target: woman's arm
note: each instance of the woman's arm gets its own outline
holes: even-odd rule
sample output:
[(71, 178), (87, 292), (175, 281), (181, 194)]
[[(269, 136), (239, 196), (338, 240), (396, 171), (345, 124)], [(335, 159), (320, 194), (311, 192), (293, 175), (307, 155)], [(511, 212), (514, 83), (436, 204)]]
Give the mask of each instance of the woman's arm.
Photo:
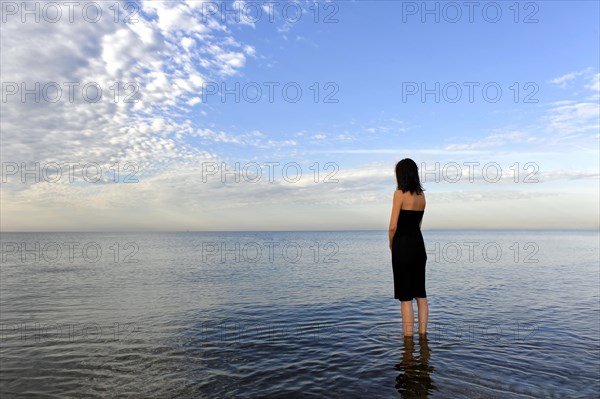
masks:
[(393, 205), (390, 219), (389, 230), (389, 246), (391, 251), (393, 238), (395, 234), (397, 227), (397, 223), (401, 207), (401, 203), (402, 197), (400, 190), (396, 190), (394, 194), (393, 201)]
[[(422, 194), (423, 196), (423, 210), (425, 210), (426, 202), (424, 193)], [(421, 220), (419, 224), (419, 228), (421, 229), (422, 222), (423, 218), (421, 218)]]

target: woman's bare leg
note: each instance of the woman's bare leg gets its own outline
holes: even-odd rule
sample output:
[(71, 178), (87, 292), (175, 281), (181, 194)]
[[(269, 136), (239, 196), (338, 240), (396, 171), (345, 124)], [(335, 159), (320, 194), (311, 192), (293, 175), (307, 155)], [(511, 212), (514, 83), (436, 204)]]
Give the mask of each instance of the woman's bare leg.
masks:
[(428, 316), (428, 304), (426, 296), (425, 298), (416, 298), (417, 302), (418, 310), (418, 324), (419, 324), (418, 328), (419, 334), (425, 334), (427, 330)]
[(412, 300), (408, 301), (401, 301), (401, 310), (402, 316), (403, 332), (404, 336), (412, 336), (414, 327), (414, 315), (413, 304)]

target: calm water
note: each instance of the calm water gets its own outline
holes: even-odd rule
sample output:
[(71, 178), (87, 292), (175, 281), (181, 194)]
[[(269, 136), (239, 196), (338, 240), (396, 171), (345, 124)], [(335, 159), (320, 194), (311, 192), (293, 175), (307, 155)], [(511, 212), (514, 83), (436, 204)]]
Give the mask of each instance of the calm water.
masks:
[(403, 339), (399, 302), (393, 298), (392, 273), (386, 232), (164, 233), (146, 234), (2, 233), (0, 360), (2, 397), (285, 397), (578, 398), (594, 398), (600, 396), (600, 292), (599, 237), (597, 232), (547, 232), (423, 231), (428, 252), (427, 283), (430, 316), (427, 338)]

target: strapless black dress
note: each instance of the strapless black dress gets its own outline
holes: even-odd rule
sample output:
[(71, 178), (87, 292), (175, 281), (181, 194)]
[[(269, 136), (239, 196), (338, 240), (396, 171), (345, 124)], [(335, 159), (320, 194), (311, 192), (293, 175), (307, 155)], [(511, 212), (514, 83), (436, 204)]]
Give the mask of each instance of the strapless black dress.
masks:
[(423, 238), (419, 224), (423, 218), (424, 211), (409, 210), (401, 210), (398, 219), (397, 228), (392, 243), (392, 264), (394, 283), (394, 298), (404, 301), (409, 301), (415, 298), (426, 298), (425, 279), (425, 272), (427, 257)]

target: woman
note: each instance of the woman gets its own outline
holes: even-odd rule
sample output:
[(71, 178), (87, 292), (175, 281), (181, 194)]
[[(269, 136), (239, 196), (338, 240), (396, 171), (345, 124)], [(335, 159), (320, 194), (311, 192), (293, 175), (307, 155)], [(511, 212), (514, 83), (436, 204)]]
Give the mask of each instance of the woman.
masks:
[(414, 315), (412, 299), (416, 297), (418, 309), (419, 334), (426, 334), (428, 317), (428, 306), (425, 287), (425, 269), (427, 256), (423, 239), (420, 228), (425, 207), (425, 196), (420, 182), (417, 165), (413, 160), (406, 158), (397, 163), (396, 170), (397, 189), (394, 194), (392, 211), (389, 229), (389, 244), (392, 255), (392, 263), (394, 282), (394, 298), (399, 299), (401, 303), (401, 308), (404, 336), (413, 336)]

